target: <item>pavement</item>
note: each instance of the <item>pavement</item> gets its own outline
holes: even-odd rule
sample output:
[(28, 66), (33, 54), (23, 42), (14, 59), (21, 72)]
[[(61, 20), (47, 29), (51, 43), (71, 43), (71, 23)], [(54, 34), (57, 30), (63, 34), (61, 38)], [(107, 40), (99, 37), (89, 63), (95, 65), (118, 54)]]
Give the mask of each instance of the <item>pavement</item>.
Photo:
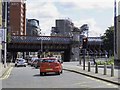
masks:
[(110, 83), (115, 84), (120, 86), (120, 70), (118, 66), (113, 66), (117, 68), (114, 68), (114, 76), (111, 76), (111, 66), (109, 66), (111, 65), (107, 66), (107, 71), (105, 76), (104, 73), (104, 66), (102, 65), (98, 66), (98, 73), (95, 73), (95, 65), (91, 65), (91, 69), (89, 73), (88, 70), (88, 66), (86, 62), (85, 69), (84, 71), (83, 68), (83, 64), (80, 65), (78, 61), (75, 61), (71, 62), (64, 62), (63, 65), (63, 69), (69, 71), (84, 75), (90, 77), (105, 81)]
[(0, 79), (3, 75), (4, 77), (4, 75), (9, 69), (13, 64), (14, 63), (7, 63), (6, 67), (4, 67), (4, 64), (0, 63)]

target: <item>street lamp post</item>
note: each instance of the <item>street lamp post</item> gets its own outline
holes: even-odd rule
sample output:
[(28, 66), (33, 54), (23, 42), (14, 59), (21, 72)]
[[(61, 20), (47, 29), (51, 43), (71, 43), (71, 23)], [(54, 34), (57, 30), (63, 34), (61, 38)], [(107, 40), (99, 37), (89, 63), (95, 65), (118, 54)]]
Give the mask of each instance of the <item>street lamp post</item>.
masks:
[(101, 59), (101, 33), (100, 35), (100, 49), (99, 47), (100, 51), (99, 49), (100, 57)]
[(41, 39), (41, 53), (43, 51), (43, 47), (42, 42), (43, 44), (42, 39), (41, 37)]
[(6, 65), (7, 53), (7, 38), (6, 40), (7, 34), (7, 2), (5, 2), (5, 21), (4, 34), (4, 67), (8, 66)]
[(116, 62), (117, 56), (117, 22), (116, 13), (117, 15), (116, 10), (117, 12), (116, 4), (116, 0), (114, 0), (114, 57)]
[[(41, 48), (40, 46), (41, 56), (43, 52), (43, 43), (42, 36), (41, 38)], [(41, 36), (46, 35), (45, 34), (45, 33), (42, 34), (41, 32)]]

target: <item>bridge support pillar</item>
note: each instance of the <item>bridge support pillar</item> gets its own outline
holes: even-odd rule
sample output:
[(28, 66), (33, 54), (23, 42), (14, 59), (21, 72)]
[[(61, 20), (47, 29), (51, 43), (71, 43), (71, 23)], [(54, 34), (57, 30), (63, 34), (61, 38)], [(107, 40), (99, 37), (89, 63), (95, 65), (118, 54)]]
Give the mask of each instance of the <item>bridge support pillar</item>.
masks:
[(25, 52), (21, 52), (23, 53), (23, 57), (25, 60)]
[(70, 48), (69, 50), (65, 50), (64, 55), (64, 62), (69, 62), (70, 60)]
[(15, 61), (17, 57), (17, 52), (12, 52), (12, 62), (16, 62)]
[(71, 53), (72, 51), (71, 56), (71, 61), (79, 61), (80, 59), (80, 55), (79, 57), (80, 52), (79, 47), (75, 46), (77, 47), (72, 47)]
[(80, 48), (79, 50), (80, 46), (80, 29), (76, 27), (75, 26), (72, 32), (73, 34), (72, 39), (71, 52), (71, 61), (79, 61), (80, 59), (79, 54), (80, 56)]

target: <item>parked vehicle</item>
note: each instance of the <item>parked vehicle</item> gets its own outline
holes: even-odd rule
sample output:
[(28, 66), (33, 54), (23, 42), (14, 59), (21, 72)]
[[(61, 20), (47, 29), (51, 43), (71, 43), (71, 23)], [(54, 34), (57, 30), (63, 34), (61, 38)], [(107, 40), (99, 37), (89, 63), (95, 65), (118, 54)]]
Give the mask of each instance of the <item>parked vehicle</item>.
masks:
[(22, 58), (17, 58), (15, 62), (15, 67), (22, 66), (26, 67), (27, 65), (26, 60)]
[(36, 68), (40, 67), (41, 59), (35, 59), (33, 62), (33, 66)]
[(28, 65), (30, 65), (30, 62), (32, 57), (28, 57), (27, 60)]
[(59, 75), (60, 75), (61, 72), (62, 74), (62, 64), (57, 58), (51, 57), (47, 57), (49, 58), (42, 58), (39, 69), (40, 69), (40, 75), (44, 75), (49, 72), (54, 72)]
[(33, 62), (37, 59), (39, 58), (37, 57), (32, 57), (30, 61), (29, 62), (28, 61), (29, 65), (33, 66)]

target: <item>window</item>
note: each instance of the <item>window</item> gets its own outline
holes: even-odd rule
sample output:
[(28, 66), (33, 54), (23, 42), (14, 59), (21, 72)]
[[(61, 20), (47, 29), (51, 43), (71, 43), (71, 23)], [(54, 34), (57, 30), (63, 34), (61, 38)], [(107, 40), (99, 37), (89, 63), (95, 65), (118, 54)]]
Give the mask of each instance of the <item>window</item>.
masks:
[(19, 3), (17, 2), (11, 2), (12, 7), (13, 6), (16, 6), (17, 5), (18, 7)]
[(57, 62), (57, 60), (53, 59), (47, 59), (45, 60), (45, 59), (41, 61), (43, 62), (48, 62), (52, 63), (53, 62)]

